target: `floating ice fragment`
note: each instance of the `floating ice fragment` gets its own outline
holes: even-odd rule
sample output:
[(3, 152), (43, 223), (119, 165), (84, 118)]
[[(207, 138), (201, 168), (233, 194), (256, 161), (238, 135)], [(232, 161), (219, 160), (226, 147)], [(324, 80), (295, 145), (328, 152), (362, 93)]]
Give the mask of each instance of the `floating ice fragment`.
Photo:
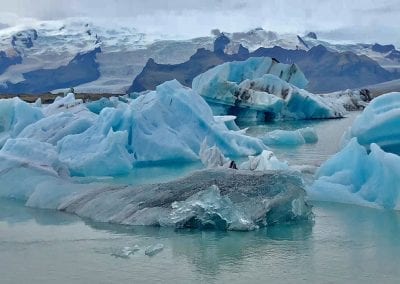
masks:
[(262, 137), (263, 142), (267, 145), (279, 145), (296, 146), (301, 145), (307, 143), (315, 143), (318, 141), (318, 137), (314, 129), (310, 127), (300, 129), (291, 131), (285, 130), (275, 130), (268, 133)]
[(161, 252), (164, 248), (164, 245), (160, 243), (157, 244), (149, 246), (145, 249), (145, 255), (150, 256), (154, 256)]
[(285, 162), (279, 161), (272, 151), (264, 150), (260, 155), (256, 156), (250, 156), (248, 157), (248, 161), (242, 163), (239, 167), (239, 169), (244, 170), (258, 171), (279, 170), (289, 170), (289, 167), (287, 162)]

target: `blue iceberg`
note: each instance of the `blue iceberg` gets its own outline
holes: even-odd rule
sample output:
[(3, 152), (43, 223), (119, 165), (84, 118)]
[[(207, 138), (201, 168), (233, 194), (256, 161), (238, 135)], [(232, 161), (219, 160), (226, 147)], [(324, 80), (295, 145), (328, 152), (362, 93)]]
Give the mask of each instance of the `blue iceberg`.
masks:
[(0, 101), (0, 148), (10, 139), (18, 139), (10, 142), (4, 150), (8, 153), (27, 153), (36, 147), (47, 148), (56, 153), (57, 160), (74, 176), (115, 176), (129, 173), (135, 164), (172, 161), (177, 162), (200, 161), (200, 149), (203, 141), (207, 141), (208, 146), (217, 146), (223, 155), (230, 157), (254, 155), (262, 152), (266, 147), (260, 139), (247, 136), (238, 130), (231, 117), (214, 117), (210, 108), (202, 97), (175, 81), (171, 81), (158, 86), (156, 90), (134, 100), (112, 100), (112, 105), (92, 105), (92, 111), (80, 100), (75, 99), (73, 93), (57, 98), (53, 104), (39, 107), (25, 103), (18, 99)]
[(217, 66), (194, 78), (192, 85), (194, 91), (201, 95), (211, 104), (216, 115), (232, 114), (237, 115), (239, 120), (252, 120), (259, 121), (277, 119), (309, 119), (342, 117), (346, 112), (342, 104), (329, 97), (312, 94), (302, 89), (306, 86), (308, 82), (303, 74), (295, 64), (290, 65), (279, 63), (273, 59), (266, 57), (261, 58), (253, 58), (240, 62), (230, 62)]
[(400, 210), (400, 179), (399, 132), (398, 128), (400, 121), (400, 93), (390, 93), (374, 99), (356, 120), (344, 137), (344, 143), (347, 143), (342, 150), (323, 164), (318, 171), (316, 180), (309, 190), (309, 194), (312, 199), (348, 203), (380, 208)]
[(315, 130), (311, 127), (307, 127), (291, 131), (289, 130), (276, 130), (269, 132), (261, 138), (266, 145), (270, 146), (274, 145), (287, 146), (296, 146), (301, 145), (307, 143), (315, 143), (319, 140)]
[(368, 148), (371, 143), (377, 143), (384, 151), (394, 153), (400, 156), (400, 93), (393, 92), (383, 95), (375, 99), (368, 105), (360, 116), (356, 120), (346, 135), (345, 139), (347, 141), (353, 137), (357, 138), (358, 142)]

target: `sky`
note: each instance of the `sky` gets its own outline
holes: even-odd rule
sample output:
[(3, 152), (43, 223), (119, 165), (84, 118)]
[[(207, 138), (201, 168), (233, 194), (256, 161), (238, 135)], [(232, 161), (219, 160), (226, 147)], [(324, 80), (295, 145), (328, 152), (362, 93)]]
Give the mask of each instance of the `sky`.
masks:
[(391, 43), (400, 44), (400, 30), (397, 23), (400, 16), (400, 0), (250, 0), (102, 0), (0, 0), (1, 13), (0, 22), (0, 28), (3, 19), (13, 19), (14, 23), (19, 19), (28, 17), (43, 20), (55, 20), (80, 16), (95, 18), (110, 19), (120, 18), (129, 19), (140, 31), (168, 34), (174, 34), (190, 37), (210, 34), (210, 30), (216, 28), (226, 32), (243, 31), (258, 27), (282, 33), (302, 33), (310, 31), (314, 31), (326, 38), (346, 41)]

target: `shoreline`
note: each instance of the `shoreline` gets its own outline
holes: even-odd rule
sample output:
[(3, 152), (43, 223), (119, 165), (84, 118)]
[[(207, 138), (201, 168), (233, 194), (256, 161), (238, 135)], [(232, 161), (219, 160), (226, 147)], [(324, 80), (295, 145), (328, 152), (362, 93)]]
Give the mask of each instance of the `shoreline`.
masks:
[[(53, 103), (55, 99), (59, 96), (63, 97), (66, 94), (62, 93), (54, 94), (49, 93), (46, 93), (42, 94), (0, 94), (0, 99), (7, 99), (17, 97), (24, 101), (29, 103), (33, 103), (39, 98), (41, 99), (42, 103), (47, 104)], [(107, 98), (115, 96), (116, 97), (125, 95), (126, 94), (121, 94), (99, 93), (74, 93), (76, 99), (81, 99), (86, 102), (87, 101), (95, 101), (105, 97)]]

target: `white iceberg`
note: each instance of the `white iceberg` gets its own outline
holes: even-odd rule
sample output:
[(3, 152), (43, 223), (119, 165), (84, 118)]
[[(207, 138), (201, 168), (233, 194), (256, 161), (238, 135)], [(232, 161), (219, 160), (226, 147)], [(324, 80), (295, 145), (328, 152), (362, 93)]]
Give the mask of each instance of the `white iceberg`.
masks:
[(206, 140), (205, 139), (201, 145), (201, 146), (199, 154), (202, 164), (207, 168), (229, 167), (231, 160), (225, 157), (221, 151), (216, 145), (209, 147)]
[(312, 94), (302, 89), (308, 84), (304, 75), (295, 64), (289, 65), (278, 63), (272, 58), (253, 58), (240, 62), (230, 62), (217, 66), (194, 78), (192, 85), (193, 90), (205, 98), (213, 107), (214, 112), (219, 115), (233, 114), (237, 115), (239, 120), (267, 120), (283, 118), (290, 119), (309, 119), (342, 117), (346, 112), (343, 105), (328, 97)]
[(264, 150), (260, 155), (256, 156), (250, 156), (248, 157), (248, 161), (242, 163), (239, 167), (239, 169), (243, 170), (260, 171), (283, 170), (289, 170), (289, 166), (287, 162), (283, 161), (279, 161), (272, 151)]

